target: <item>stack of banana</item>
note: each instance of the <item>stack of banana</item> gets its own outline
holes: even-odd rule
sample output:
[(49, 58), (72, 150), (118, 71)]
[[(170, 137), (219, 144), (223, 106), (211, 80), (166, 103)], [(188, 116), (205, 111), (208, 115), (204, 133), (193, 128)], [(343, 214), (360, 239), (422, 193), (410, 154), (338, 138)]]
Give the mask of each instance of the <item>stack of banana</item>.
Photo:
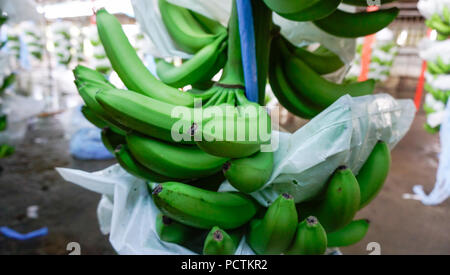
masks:
[[(88, 120), (103, 130), (102, 139), (106, 147), (114, 153), (120, 165), (131, 174), (148, 181), (152, 199), (161, 212), (156, 221), (156, 229), (161, 241), (177, 243), (204, 254), (233, 254), (243, 235), (256, 254), (323, 254), (327, 247), (353, 244), (363, 238), (369, 226), (366, 220), (352, 221), (357, 211), (371, 201), (381, 189), (389, 169), (390, 153), (386, 143), (379, 142), (356, 178), (347, 167), (340, 167), (330, 178), (326, 190), (313, 201), (296, 205), (292, 196), (285, 192), (266, 210), (247, 194), (258, 191), (271, 177), (274, 164), (273, 152), (269, 150), (271, 123), (268, 113), (259, 104), (246, 100), (237, 13), (235, 0), (227, 28), (208, 18), (187, 9), (159, 0), (159, 9), (167, 30), (178, 47), (194, 55), (179, 67), (163, 60), (157, 60), (158, 79), (147, 70), (126, 37), (118, 20), (104, 9), (99, 10), (96, 15), (99, 36), (109, 60), (128, 90), (117, 90), (100, 72), (78, 65), (74, 71), (76, 86), (85, 103), (82, 112)], [(295, 7), (298, 14), (309, 14), (308, 20), (325, 16), (332, 17), (340, 1), (268, 1), (252, 0), (255, 27), (258, 82), (265, 84), (267, 77), (275, 88), (277, 96), (298, 115), (311, 118), (347, 92), (353, 96), (365, 95), (372, 92), (374, 83), (370, 81), (343, 86), (326, 81), (319, 75), (336, 69), (343, 65), (337, 56), (322, 48), (314, 52), (294, 47), (279, 35), (271, 19), (273, 3), (303, 3), (302, 7)], [(239, 192), (216, 192), (224, 179), (228, 180)], [(370, 19), (372, 23), (382, 28), (386, 23)], [(217, 83), (211, 80), (221, 69), (222, 73)], [(193, 87), (187, 91), (180, 89), (188, 85)], [(325, 27), (326, 22), (317, 22)]]

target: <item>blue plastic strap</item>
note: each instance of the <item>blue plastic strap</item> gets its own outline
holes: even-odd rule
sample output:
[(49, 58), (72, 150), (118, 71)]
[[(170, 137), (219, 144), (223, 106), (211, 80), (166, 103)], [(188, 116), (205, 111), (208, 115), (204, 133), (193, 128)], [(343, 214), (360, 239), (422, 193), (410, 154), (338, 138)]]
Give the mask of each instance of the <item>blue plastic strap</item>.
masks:
[(251, 1), (247, 0), (236, 0), (239, 23), (239, 30), (241, 41), (241, 49), (243, 66), (246, 90), (246, 95), (249, 100), (253, 102), (258, 102), (258, 91), (257, 68), (255, 45), (255, 39), (253, 21), (253, 17), (252, 10)]
[(16, 231), (8, 227), (4, 226), (0, 228), (0, 233), (9, 238), (19, 240), (27, 240), (47, 235), (48, 233), (48, 228), (46, 227), (27, 233), (23, 234)]

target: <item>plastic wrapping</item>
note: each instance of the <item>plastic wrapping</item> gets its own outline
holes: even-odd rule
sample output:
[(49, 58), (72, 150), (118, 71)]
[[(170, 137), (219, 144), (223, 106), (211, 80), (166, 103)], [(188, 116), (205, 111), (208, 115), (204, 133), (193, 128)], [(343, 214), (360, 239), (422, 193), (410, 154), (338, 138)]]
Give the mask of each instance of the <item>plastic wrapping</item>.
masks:
[[(279, 139), (279, 147), (274, 156), (275, 165), (272, 177), (263, 189), (252, 194), (260, 203), (266, 206), (277, 198), (279, 193), (288, 192), (294, 196), (296, 203), (315, 196), (323, 187), (327, 179), (338, 166), (347, 165), (356, 173), (363, 164), (377, 141), (381, 139), (387, 142), (391, 150), (408, 130), (414, 118), (415, 106), (411, 100), (396, 100), (386, 94), (354, 98), (347, 96), (342, 97), (303, 127), (292, 134), (273, 131), (273, 139)], [(119, 254), (193, 254), (193, 252), (179, 245), (160, 241), (155, 230), (155, 219), (159, 212), (150, 197), (145, 182), (127, 173), (117, 164), (104, 170), (92, 173), (66, 168), (56, 168), (64, 179), (92, 191), (103, 195), (97, 210), (100, 227), (104, 234), (110, 233), (110, 242)], [(236, 254), (254, 254), (242, 239)], [(234, 190), (226, 181), (221, 187), (220, 191)]]
[(429, 18), (434, 14), (438, 14), (438, 15), (442, 16), (442, 11), (444, 6), (446, 6), (450, 8), (450, 0), (420, 0), (417, 5), (419, 11), (424, 17), (428, 19)]

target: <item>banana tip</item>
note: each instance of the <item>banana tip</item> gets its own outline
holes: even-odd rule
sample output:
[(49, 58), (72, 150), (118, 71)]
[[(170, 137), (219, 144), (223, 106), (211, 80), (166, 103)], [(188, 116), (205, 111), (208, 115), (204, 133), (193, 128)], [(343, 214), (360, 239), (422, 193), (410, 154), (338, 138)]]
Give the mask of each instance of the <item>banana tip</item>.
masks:
[(172, 219), (164, 215), (162, 217), (162, 221), (164, 225), (170, 225), (173, 221)]
[(224, 163), (222, 169), (225, 174), (230, 168), (231, 166), (231, 163), (228, 161)]
[(163, 189), (162, 185), (160, 184), (153, 190), (152, 194), (154, 195), (158, 195)]
[(197, 123), (193, 123), (190, 128), (189, 131), (191, 136), (194, 136), (196, 133), (198, 129), (198, 125)]
[(214, 232), (213, 235), (214, 240), (218, 241), (222, 241), (223, 237), (223, 235), (221, 231), (219, 230), (218, 230)]
[(342, 165), (338, 167), (337, 170), (346, 170), (348, 167), (346, 165)]
[(293, 199), (293, 196), (287, 193), (283, 193), (282, 195), (284, 198), (290, 200), (288, 199)]
[(313, 226), (317, 224), (318, 224), (318, 219), (314, 216), (310, 216), (306, 218), (306, 221), (309, 226)]

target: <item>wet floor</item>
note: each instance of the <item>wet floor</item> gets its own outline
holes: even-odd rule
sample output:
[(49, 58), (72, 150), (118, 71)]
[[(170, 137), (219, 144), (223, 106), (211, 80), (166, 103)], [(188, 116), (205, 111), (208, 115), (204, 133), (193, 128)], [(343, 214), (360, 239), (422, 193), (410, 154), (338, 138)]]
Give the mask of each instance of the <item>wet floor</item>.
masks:
[[(54, 117), (37, 119), (30, 125), (25, 138), (16, 148), (16, 152), (12, 157), (0, 160), (0, 165), (3, 169), (0, 179), (0, 226), (6, 226), (23, 233), (46, 227), (50, 230), (47, 236), (25, 241), (12, 240), (0, 234), (0, 254), (68, 254), (67, 244), (71, 242), (79, 242), (82, 254), (115, 254), (106, 236), (102, 235), (97, 222), (96, 211), (100, 196), (75, 185), (64, 181), (55, 171), (53, 167), (67, 167), (91, 171), (100, 170), (114, 163), (114, 161), (83, 161), (73, 159), (69, 153), (69, 140), (62, 124)], [(431, 135), (425, 132), (422, 127), (425, 117), (421, 111), (416, 118), (410, 131), (392, 152), (392, 167), (386, 184), (376, 200), (358, 214), (358, 218), (369, 218), (372, 224), (367, 235), (363, 241), (356, 245), (342, 249), (344, 254), (368, 254), (367, 243), (376, 242), (380, 244), (382, 254), (450, 254), (450, 199), (438, 206), (425, 206), (418, 201), (402, 199), (402, 194), (411, 192), (414, 185), (423, 185), (427, 193), (433, 188), (438, 162), (439, 142), (438, 135)], [(39, 207), (37, 218), (27, 217), (27, 208), (34, 205)]]

